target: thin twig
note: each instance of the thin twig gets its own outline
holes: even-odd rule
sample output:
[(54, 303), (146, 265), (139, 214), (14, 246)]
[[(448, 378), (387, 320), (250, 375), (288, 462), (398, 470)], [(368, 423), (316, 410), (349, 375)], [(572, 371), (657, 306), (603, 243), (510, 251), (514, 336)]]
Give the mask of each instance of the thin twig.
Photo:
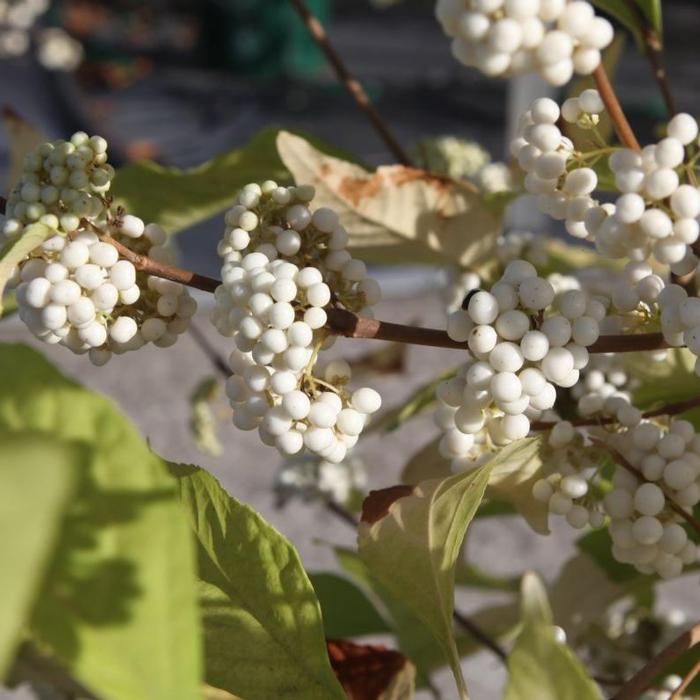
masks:
[(685, 632), (672, 642), (625, 683), (612, 700), (637, 700), (663, 670), (684, 653), (700, 642), (700, 622)]
[(686, 689), (700, 672), (700, 658), (685, 675), (681, 683), (674, 691), (669, 699), (670, 700), (679, 700)]
[(454, 620), (470, 635), (488, 649), (504, 663), (507, 661), (507, 653), (500, 645), (471, 620), (458, 611), (455, 610), (453, 614)]
[(672, 510), (682, 518), (700, 535), (700, 522), (696, 518), (677, 503), (662, 482), (650, 482), (638, 468), (630, 463), (620, 452), (601, 441), (597, 439), (591, 440), (596, 446), (609, 452), (617, 464), (634, 475), (643, 483), (655, 483), (662, 491)]
[(329, 512), (341, 520), (352, 528), (357, 530), (359, 523), (358, 519), (348, 510), (332, 499), (324, 500), (324, 505)]
[(358, 105), (365, 113), (384, 142), (399, 162), (405, 165), (410, 165), (410, 159), (387, 124), (377, 111), (361, 84), (350, 72), (339, 54), (331, 43), (325, 30), (319, 21), (309, 10), (303, 0), (290, 0), (290, 2), (300, 16), (313, 39), (322, 51), (333, 68), (339, 80), (352, 96)]
[(602, 63), (593, 71), (593, 76), (599, 93), (613, 124), (618, 137), (623, 144), (629, 148), (637, 152), (641, 151), (640, 145), (626, 117), (615, 92)]
[[(642, 417), (649, 418), (667, 415), (678, 415), (694, 408), (700, 407), (700, 395), (683, 401), (666, 404), (658, 408), (643, 412)], [(596, 426), (614, 424), (619, 422), (617, 418), (605, 416), (606, 417), (572, 419), (568, 422), (577, 427)], [(555, 421), (536, 421), (531, 424), (531, 430), (536, 431), (548, 430), (554, 427), (558, 423)]]
[(206, 336), (192, 320), (188, 326), (188, 331), (191, 337), (210, 361), (212, 365), (225, 379), (230, 376), (231, 371), (225, 359), (210, 342)]
[(635, 14), (644, 42), (645, 52), (651, 66), (653, 75), (666, 106), (669, 117), (674, 116), (677, 111), (674, 99), (668, 79), (664, 58), (663, 44), (656, 30), (649, 22), (636, 0), (625, 0), (626, 4), (631, 12)]

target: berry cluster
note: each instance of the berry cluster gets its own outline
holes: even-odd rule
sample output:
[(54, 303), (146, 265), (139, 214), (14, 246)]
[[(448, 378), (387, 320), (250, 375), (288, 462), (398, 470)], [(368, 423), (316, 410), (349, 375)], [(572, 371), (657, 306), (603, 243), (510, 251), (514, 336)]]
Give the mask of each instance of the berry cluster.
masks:
[(553, 407), (556, 399), (556, 386), (572, 388), (578, 381), (580, 372), (588, 363), (588, 347), (598, 339), (599, 323), (605, 315), (605, 307), (577, 289), (556, 295), (549, 281), (538, 277), (534, 267), (528, 261), (516, 260), (507, 265), (503, 276), (488, 292), (473, 290), (465, 300), (464, 309), (450, 314), (447, 332), (454, 341), (467, 343), (469, 358), (456, 377), (443, 382), (438, 388), (438, 396), (443, 404), (438, 422), (446, 432), (440, 445), (443, 456), (456, 460), (455, 467), (468, 458), (477, 434), (486, 427), (491, 441), (498, 444), (525, 437), (530, 429), (530, 420), (539, 418), (543, 412)]
[(510, 150), (526, 174), (524, 185), (527, 191), (538, 196), (538, 205), (543, 212), (558, 220), (564, 220), (568, 233), (578, 238), (587, 238), (589, 234), (584, 222), (587, 212), (597, 204), (590, 195), (597, 187), (598, 177), (591, 167), (580, 167), (580, 160), (571, 140), (562, 134), (557, 124), (560, 118), (581, 125), (593, 126), (598, 116), (605, 108), (597, 90), (590, 89), (582, 92), (580, 96), (566, 102), (561, 111), (556, 102), (548, 98), (538, 98), (521, 117), (519, 135), (512, 141)]
[(236, 348), (229, 359), (233, 375), (227, 382), (227, 394), (234, 409), (233, 424), (244, 430), (258, 429), (263, 443), (276, 446), (283, 454), (293, 455), (305, 448), (334, 463), (342, 462), (348, 449), (355, 444), (370, 414), (380, 409), (380, 394), (368, 387), (349, 392), (350, 366), (341, 361), (330, 362), (321, 380), (312, 374), (320, 350), (329, 346), (334, 339), (326, 332), (327, 308), (338, 307), (359, 312), (380, 299), (379, 285), (367, 275), (366, 266), (346, 251), (348, 237), (336, 214), (329, 208), (309, 209), (315, 191), (311, 186), (281, 187), (269, 180), (261, 185), (249, 184), (239, 193), (235, 206), (226, 214), (226, 231), (218, 249), (224, 261), (222, 269), (223, 284), (216, 290), (212, 321), (223, 335), (234, 338)]
[(537, 500), (548, 504), (548, 508), (551, 513), (564, 516), (571, 527), (578, 529), (588, 526), (599, 527), (603, 525), (605, 518), (595, 499), (591, 497), (590, 486), (598, 474), (597, 464), (591, 460), (581, 448), (583, 441), (581, 436), (569, 421), (558, 421), (551, 431), (548, 440), (550, 451), (548, 462), (556, 465), (557, 469), (544, 478), (537, 480), (533, 486), (532, 495)]
[(691, 423), (683, 420), (671, 420), (666, 431), (651, 421), (641, 421), (633, 428), (609, 439), (625, 458), (643, 474), (645, 482), (618, 466), (613, 478), (614, 488), (603, 499), (604, 508), (611, 519), (609, 528), (613, 543), (613, 554), (618, 561), (634, 564), (641, 573), (656, 573), (665, 578), (680, 575), (684, 564), (694, 563), (697, 559), (697, 546), (689, 541), (680, 516), (669, 507), (665, 491), (682, 507), (691, 510), (700, 500), (700, 439)]
[(113, 354), (137, 349), (149, 341), (163, 347), (172, 345), (189, 324), (189, 320), (196, 310), (195, 302), (181, 285), (138, 272), (130, 261), (121, 258), (115, 246), (100, 239), (101, 231), (135, 251), (163, 261), (168, 255), (165, 232), (155, 224), (146, 226), (138, 217), (120, 212), (112, 216), (106, 196), (114, 173), (107, 161), (107, 145), (103, 138), (76, 133), (69, 142), (59, 141), (42, 144), (26, 157), (24, 171), (8, 202), (4, 235), (10, 237), (21, 234), (26, 225), (36, 222), (46, 225), (53, 234), (17, 268), (17, 297), (20, 317), (37, 337), (50, 344), (61, 344), (80, 354), (87, 352), (93, 364), (104, 365)]
[(560, 86), (568, 82), (575, 72), (584, 75), (592, 73), (601, 62), (601, 50), (610, 44), (614, 35), (613, 27), (607, 20), (596, 15), (591, 4), (583, 0), (476, 0), (438, 0), (435, 11), (445, 33), (452, 38), (452, 52), (456, 59), (467, 66), (474, 66), (486, 75), (492, 77), (537, 72), (550, 84)]
[[(667, 286), (659, 296), (658, 303), (661, 310), (661, 327), (665, 339), (671, 346), (679, 346), (686, 345), (689, 351), (700, 358), (700, 299), (694, 296), (689, 298), (687, 291), (679, 285), (672, 284)], [(695, 364), (695, 373), (700, 377), (700, 359)]]

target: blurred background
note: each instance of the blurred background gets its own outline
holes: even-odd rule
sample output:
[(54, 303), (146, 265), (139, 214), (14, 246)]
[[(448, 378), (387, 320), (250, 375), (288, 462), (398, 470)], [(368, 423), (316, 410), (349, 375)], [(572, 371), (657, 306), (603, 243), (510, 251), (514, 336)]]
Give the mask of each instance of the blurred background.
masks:
[[(0, 0), (0, 103), (55, 138), (65, 138), (78, 129), (107, 137), (114, 166), (145, 158), (170, 166), (193, 167), (228, 149), (243, 146), (261, 127), (294, 127), (346, 149), (370, 164), (391, 163), (390, 154), (325, 62), (286, 0), (113, 0), (107, 3), (82, 0)], [(551, 93), (551, 88), (531, 77), (509, 81), (490, 80), (454, 61), (428, 0), (306, 0), (309, 7), (328, 28), (332, 41), (406, 148), (422, 138), (447, 134), (475, 140), (497, 161), (506, 158), (510, 124), (533, 97)], [(214, 472), (232, 494), (254, 506), (298, 546), (308, 570), (338, 570), (328, 543), (352, 544), (355, 534), (318, 503), (289, 502), (283, 509), (271, 488), (280, 464), (276, 452), (261, 445), (256, 435), (238, 432), (225, 420), (218, 432), (223, 451), (217, 455), (197, 449), (191, 434), (191, 397), (214, 372), (200, 341), (187, 335), (168, 351), (146, 347), (134, 357), (119, 357), (99, 370), (64, 349), (38, 345), (14, 318), (0, 322), (0, 341), (22, 341), (36, 346), (69, 374), (118, 401), (158, 452), (167, 457), (199, 464)], [(536, 536), (518, 519), (478, 521), (469, 536), (469, 556), (501, 576), (535, 568), (551, 581), (572, 550), (573, 532), (556, 521), (549, 539)], [(400, 403), (419, 385), (458, 361), (458, 353), (420, 348), (399, 351), (373, 342), (343, 341), (333, 349), (335, 356), (365, 358), (365, 370), (389, 407)], [(663, 0), (669, 78), (681, 110), (700, 115), (700, 85), (696, 70), (700, 1)], [(380, 318), (444, 328), (444, 303), (439, 293), (440, 275), (433, 269), (374, 270), (388, 297), (376, 311)], [(665, 113), (646, 61), (628, 39), (614, 79), (622, 101), (643, 143), (653, 137)], [(357, 451), (365, 464), (369, 488), (394, 484), (404, 463), (436, 434), (428, 415), (395, 434), (367, 437)], [(221, 215), (180, 234), (178, 244), (185, 267), (205, 274), (218, 275), (216, 244), (222, 233)], [(497, 698), (505, 676), (496, 658), (482, 652), (464, 661), (474, 700)], [(686, 578), (665, 585), (659, 608), (669, 611), (689, 610), (697, 595), (697, 581)], [(225, 357), (228, 343), (209, 328), (206, 317), (208, 299), (201, 297), (201, 311), (194, 323), (209, 345)], [(527, 204), (519, 204), (508, 216), (509, 227), (538, 229), (544, 224)], [(467, 613), (499, 600), (499, 593), (463, 593), (458, 604)], [(44, 688), (0, 692), (2, 700), (53, 696)], [(0, 134), (0, 181), (5, 182), (10, 156), (6, 134)], [(450, 699), (453, 685), (448, 673), (438, 673), (434, 693)], [(391, 354), (385, 367), (375, 359), (380, 348)]]

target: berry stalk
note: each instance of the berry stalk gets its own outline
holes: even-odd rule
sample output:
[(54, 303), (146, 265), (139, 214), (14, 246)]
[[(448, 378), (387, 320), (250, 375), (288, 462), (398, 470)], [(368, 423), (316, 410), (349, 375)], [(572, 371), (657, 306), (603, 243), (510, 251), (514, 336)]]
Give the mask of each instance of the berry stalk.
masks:
[(641, 151), (641, 147), (628, 121), (602, 63), (593, 71), (593, 76), (599, 93), (610, 116), (619, 139), (624, 145), (633, 150), (639, 152)]

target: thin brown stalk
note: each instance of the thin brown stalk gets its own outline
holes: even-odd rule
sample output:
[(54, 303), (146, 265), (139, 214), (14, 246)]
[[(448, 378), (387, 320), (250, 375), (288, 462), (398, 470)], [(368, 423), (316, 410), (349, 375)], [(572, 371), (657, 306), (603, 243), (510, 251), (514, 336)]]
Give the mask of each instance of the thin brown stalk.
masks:
[(637, 152), (641, 151), (640, 145), (628, 121), (602, 63), (594, 71), (593, 76), (599, 93), (609, 115), (619, 139), (627, 147)]
[(679, 700), (682, 696), (684, 692), (700, 672), (700, 658), (685, 675), (681, 683), (672, 694), (669, 700)]
[(653, 658), (630, 679), (623, 686), (611, 700), (637, 700), (652, 684), (659, 674), (673, 662), (691, 648), (700, 643), (700, 622), (682, 634), (661, 651), (658, 655)]
[(303, 0), (290, 0), (291, 4), (300, 16), (307, 29), (316, 43), (323, 52), (334, 70), (340, 82), (347, 90), (358, 105), (364, 112), (389, 149), (400, 163), (410, 166), (410, 159), (386, 122), (381, 116), (360, 83), (350, 72), (340, 55), (330, 41), (328, 35), (320, 22), (309, 10)]

